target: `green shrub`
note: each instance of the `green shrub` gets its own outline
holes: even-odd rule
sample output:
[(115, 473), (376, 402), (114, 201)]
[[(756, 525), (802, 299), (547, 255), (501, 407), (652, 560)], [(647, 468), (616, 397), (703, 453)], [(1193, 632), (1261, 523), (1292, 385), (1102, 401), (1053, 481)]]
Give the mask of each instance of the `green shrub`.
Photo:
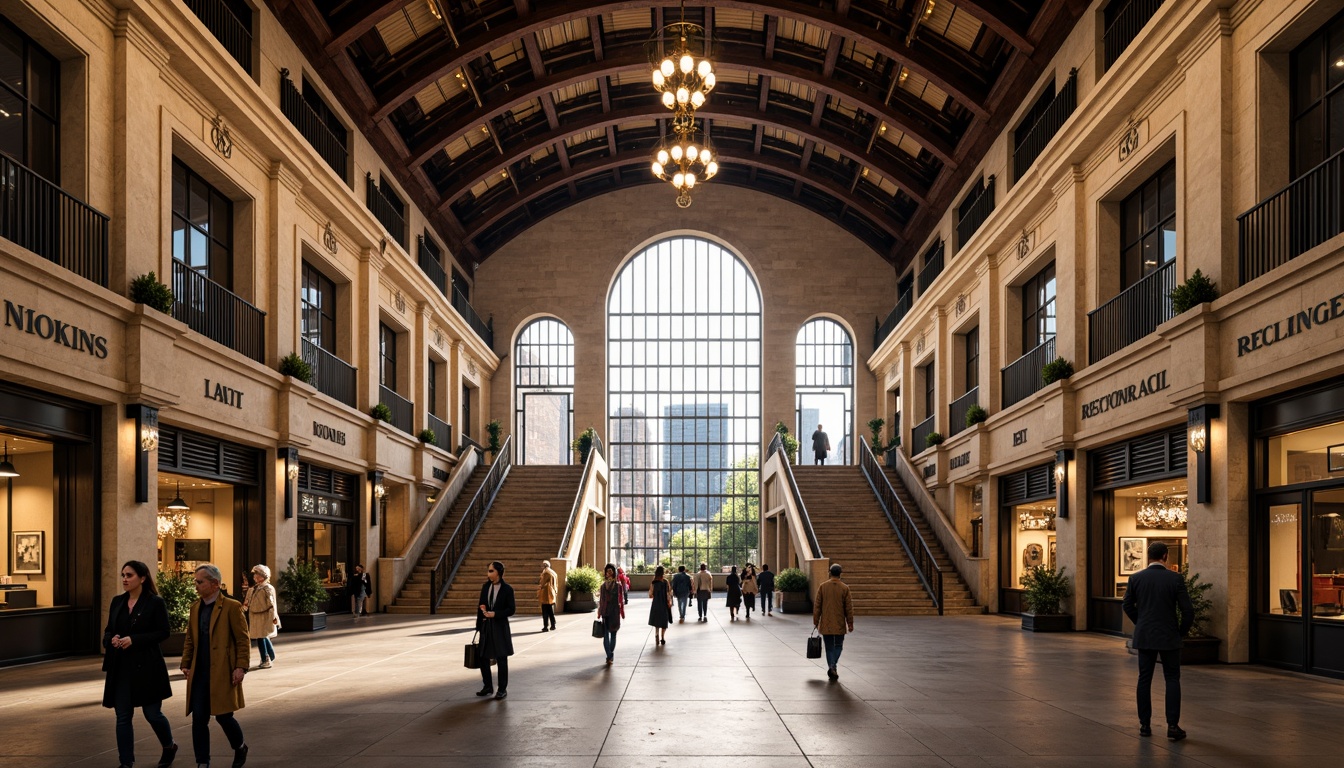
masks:
[(373, 417), (384, 422), (391, 423), (392, 413), (389, 406), (380, 402), (372, 408), (370, 412)]
[(155, 272), (151, 271), (132, 280), (130, 284), (129, 296), (132, 301), (143, 304), (166, 314), (171, 312), (175, 299), (173, 292), (169, 287), (159, 281)]
[[(1184, 577), (1188, 593), (1192, 604), (1194, 619), (1187, 636), (1192, 637), (1201, 637), (1206, 636), (1207, 624), (1214, 606), (1212, 601), (1206, 594), (1212, 587), (1212, 583), (1200, 582), (1200, 573), (1190, 573), (1189, 564), (1184, 564), (1181, 569), (1180, 574)], [(1177, 607), (1178, 621), (1180, 620), (1180, 611)]]
[(1170, 294), (1174, 314), (1178, 315), (1202, 303), (1214, 301), (1219, 297), (1219, 292), (1214, 281), (1203, 275), (1201, 270), (1197, 269), (1194, 273), (1181, 284), (1175, 287)]
[(1047, 385), (1059, 380), (1071, 378), (1074, 373), (1074, 369), (1071, 363), (1063, 358), (1059, 357), (1043, 366), (1041, 374), (1043, 383)]
[(313, 371), (311, 365), (296, 353), (291, 353), (280, 360), (279, 371), (282, 375), (291, 376), (305, 383), (311, 383)]
[(167, 606), (170, 632), (186, 632), (190, 614), (190, 608), (198, 596), (195, 590), (193, 575), (182, 573), (176, 574), (159, 571), (155, 583), (158, 594), (163, 598)]
[(1036, 614), (1047, 615), (1055, 615), (1063, 613), (1061, 606), (1070, 593), (1069, 579), (1064, 575), (1065, 567), (1054, 569), (1041, 564), (1028, 570), (1021, 579), (1024, 587), (1023, 601), (1028, 610)]
[(790, 463), (796, 463), (800, 446), (799, 442), (795, 437), (791, 435), (788, 426), (781, 421), (775, 424), (775, 431), (780, 435), (787, 456)]
[(972, 405), (967, 410), (965, 417), (965, 422), (967, 427), (984, 422), (988, 417), (988, 411), (979, 405)]
[(287, 567), (276, 579), (277, 593), (281, 601), (287, 605), (290, 613), (315, 613), (318, 603), (328, 600), (329, 596), (323, 585), (323, 578), (315, 564), (311, 562), (296, 562), (294, 558), (290, 558)]
[(565, 586), (571, 593), (596, 593), (603, 579), (595, 568), (588, 566), (581, 566), (567, 571), (565, 579)]
[(580, 459), (580, 463), (586, 463), (590, 452), (592, 449), (596, 436), (595, 428), (590, 426), (582, 431), (572, 442), (571, 447), (578, 454)]
[(421, 430), (418, 436), (422, 443), (437, 445), (437, 438), (435, 433), (432, 429), (426, 428)]
[(488, 443), (487, 448), (493, 459), (497, 454), (501, 446), (501, 439), (502, 425), (498, 418), (489, 422), (486, 426), (488, 437)]
[(809, 577), (799, 568), (786, 568), (778, 573), (775, 580), (775, 588), (781, 592), (806, 592), (808, 588)]
[(935, 431), (928, 434), (925, 439), (926, 447), (930, 447), (938, 445), (944, 442), (944, 436), (940, 433)]

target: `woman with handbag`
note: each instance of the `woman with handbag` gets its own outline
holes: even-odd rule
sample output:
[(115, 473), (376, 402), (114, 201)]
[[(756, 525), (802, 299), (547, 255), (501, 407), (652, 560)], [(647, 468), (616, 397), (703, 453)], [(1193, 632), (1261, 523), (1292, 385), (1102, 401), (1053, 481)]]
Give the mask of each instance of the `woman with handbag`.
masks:
[(253, 585), (245, 594), (243, 605), (248, 621), (248, 637), (255, 641), (260, 655), (259, 669), (270, 669), (275, 658), (274, 646), (271, 639), (277, 636), (280, 623), (276, 606), (276, 595), (274, 586), (269, 582), (270, 570), (265, 564), (257, 564), (252, 570)]
[(742, 583), (738, 573), (737, 565), (733, 565), (729, 574), (726, 579), (727, 592), (726, 605), (729, 609), (730, 613), (730, 621), (736, 621), (738, 616), (738, 612), (742, 602)]
[[(496, 699), (507, 698), (508, 674), (508, 657), (514, 654), (509, 619), (516, 611), (514, 589), (503, 580), (505, 567), (500, 561), (493, 561), (487, 569), (488, 580), (482, 586), (478, 608), (476, 630), (480, 633), (481, 641), (478, 657), (483, 685), (477, 696), (487, 696), (493, 693)], [(498, 666), (498, 691), (494, 689), (490, 667), (492, 659)]]
[(665, 568), (661, 565), (656, 568), (649, 592), (651, 603), (648, 625), (655, 627), (655, 645), (666, 645), (665, 634), (672, 617), (672, 597), (669, 583), (665, 578)]
[(624, 616), (624, 589), (618, 578), (618, 571), (614, 564), (608, 563), (604, 569), (604, 580), (599, 592), (598, 620), (602, 625), (603, 646), (606, 654), (606, 664), (611, 665), (614, 661), (614, 651), (616, 643), (616, 634), (619, 630)]
[(742, 577), (742, 588), (745, 604), (746, 620), (749, 621), (756, 604), (756, 597), (758, 590), (755, 567), (751, 563), (747, 563), (744, 567)]
[(121, 768), (128, 768), (135, 763), (133, 721), (134, 711), (138, 706), (158, 738), (163, 750), (158, 766), (164, 768), (174, 761), (178, 748), (173, 738), (170, 724), (161, 711), (162, 701), (172, 696), (168, 672), (159, 644), (170, 635), (169, 619), (165, 601), (157, 593), (153, 579), (145, 563), (133, 560), (122, 565), (120, 577), (124, 592), (112, 599), (102, 642), (105, 653), (102, 668), (106, 675), (102, 706), (116, 710), (116, 738)]

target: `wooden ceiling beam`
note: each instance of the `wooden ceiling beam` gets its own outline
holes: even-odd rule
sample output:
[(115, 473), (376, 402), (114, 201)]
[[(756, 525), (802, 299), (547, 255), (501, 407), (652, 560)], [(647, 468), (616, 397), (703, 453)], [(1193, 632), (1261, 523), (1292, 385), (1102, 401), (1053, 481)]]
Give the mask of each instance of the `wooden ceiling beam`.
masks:
[(1024, 10), (1015, 3), (1008, 0), (956, 0), (955, 5), (973, 16), (999, 35), (1017, 50), (1029, 56), (1034, 52), (1035, 47), (1028, 34), (1033, 20), (1033, 15)]

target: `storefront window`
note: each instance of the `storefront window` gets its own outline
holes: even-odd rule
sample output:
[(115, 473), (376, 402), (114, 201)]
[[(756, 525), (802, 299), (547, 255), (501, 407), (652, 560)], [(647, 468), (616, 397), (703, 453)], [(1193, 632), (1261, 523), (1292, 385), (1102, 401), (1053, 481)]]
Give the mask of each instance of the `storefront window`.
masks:
[(1011, 517), (1013, 523), (1011, 553), (1013, 553), (1011, 587), (1022, 588), (1024, 575), (1034, 566), (1043, 565), (1053, 568), (1057, 562), (1055, 529), (1056, 507), (1055, 502), (1038, 502), (1013, 506)]
[(1124, 597), (1129, 577), (1147, 566), (1147, 545), (1159, 541), (1166, 543), (1169, 551), (1168, 568), (1178, 572), (1187, 561), (1187, 484), (1184, 478), (1162, 482), (1133, 486), (1112, 491), (1114, 516), (1112, 548), (1115, 554), (1115, 566), (1107, 582), (1102, 584), (1099, 596)]
[(1311, 560), (1313, 570), (1311, 596), (1313, 617), (1328, 618), (1337, 621), (1344, 621), (1344, 489), (1316, 491), (1312, 497)]
[(1268, 443), (1268, 473), (1265, 485), (1272, 487), (1331, 479), (1344, 479), (1344, 423), (1338, 423), (1269, 438)]
[[(208, 563), (216, 564), (225, 578), (224, 587), (232, 593), (246, 577), (252, 564), (236, 562), (235, 543), (234, 488), (230, 484), (161, 471), (158, 478), (157, 499), (158, 569), (165, 572), (190, 573), (198, 566)], [(185, 509), (175, 507), (179, 501), (186, 505)]]
[(9, 543), (0, 561), (0, 575), (8, 576), (9, 584), (0, 584), (0, 609), (53, 606), (56, 600), (53, 585), (55, 572), (52, 549), (57, 540), (55, 535), (54, 460), (53, 445), (49, 442), (0, 434), (3, 445), (4, 476), (0, 476), (0, 503), (7, 526)]
[(298, 559), (316, 564), (327, 588), (334, 589), (343, 586), (350, 564), (352, 548), (353, 526), (348, 524), (318, 522), (310, 520), (299, 520)]
[(1262, 610), (1267, 607), (1270, 614), (1299, 615), (1301, 603), (1301, 581), (1300, 504), (1271, 505), (1268, 509), (1268, 569), (1267, 592)]

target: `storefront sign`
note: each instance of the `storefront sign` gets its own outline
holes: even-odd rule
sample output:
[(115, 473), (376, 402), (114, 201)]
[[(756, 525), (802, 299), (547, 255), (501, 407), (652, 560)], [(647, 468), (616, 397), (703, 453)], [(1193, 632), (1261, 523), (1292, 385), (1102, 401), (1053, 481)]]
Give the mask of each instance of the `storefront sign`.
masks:
[(342, 446), (346, 445), (346, 436), (345, 432), (337, 430), (315, 421), (313, 423), (313, 435)]
[(434, 479), (445, 482), (449, 480), (449, 475), (448, 471), (437, 467), (432, 467), (432, 475)]
[(1248, 353), (1267, 347), (1307, 330), (1344, 316), (1344, 294), (1339, 294), (1327, 300), (1306, 308), (1283, 320), (1277, 321), (1248, 335), (1239, 337), (1237, 343), (1237, 356), (1241, 357)]
[(5, 300), (5, 325), (79, 352), (86, 352), (98, 359), (106, 359), (108, 355), (108, 341), (106, 337), (93, 334), (78, 327), (21, 305), (17, 305), (9, 300)]
[(949, 464), (950, 468), (955, 469), (970, 464), (970, 452), (968, 451), (951, 458)]
[(936, 463), (929, 463), (923, 467), (923, 477), (927, 479), (936, 475), (937, 469)]
[(209, 379), (204, 379), (204, 394), (206, 398), (214, 400), (241, 409), (244, 392), (216, 383), (212, 384)]
[(1167, 371), (1163, 370), (1144, 379), (1138, 384), (1119, 389), (1106, 395), (1083, 404), (1081, 410), (1082, 419), (1094, 417), (1152, 394), (1170, 388), (1167, 379)]
[(1020, 446), (1026, 443), (1028, 439), (1028, 429), (1024, 429), (1014, 432), (1012, 436), (1013, 440), (1013, 446), (1015, 447)]

